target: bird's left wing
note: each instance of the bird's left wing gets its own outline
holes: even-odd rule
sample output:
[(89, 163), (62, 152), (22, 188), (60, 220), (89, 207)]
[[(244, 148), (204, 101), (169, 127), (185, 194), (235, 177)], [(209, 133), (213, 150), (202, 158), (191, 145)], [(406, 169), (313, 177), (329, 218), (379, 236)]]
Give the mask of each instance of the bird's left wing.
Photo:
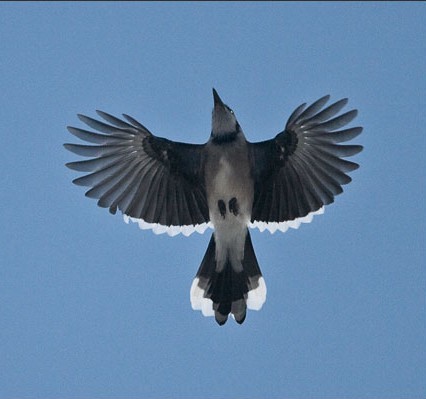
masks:
[(125, 121), (103, 112), (97, 111), (98, 115), (103, 118), (105, 123), (83, 115), (78, 115), (80, 120), (99, 133), (73, 127), (68, 127), (69, 132), (78, 138), (96, 145), (64, 144), (65, 148), (80, 156), (92, 157), (92, 159), (65, 164), (71, 169), (90, 173), (72, 181), (76, 184), (91, 187), (86, 196), (98, 199), (99, 206), (108, 208), (114, 215), (118, 209), (123, 212), (126, 223), (130, 220), (138, 223), (141, 228), (151, 228), (157, 233), (166, 232), (171, 235), (182, 233), (188, 235), (195, 231), (202, 232), (209, 226), (209, 215), (202, 172), (202, 153), (203, 145), (180, 143), (157, 137), (133, 118), (123, 114)]
[(277, 230), (286, 231), (289, 227), (298, 228), (301, 223), (310, 222), (315, 214), (323, 213), (324, 206), (333, 202), (335, 196), (343, 191), (342, 186), (352, 181), (346, 173), (357, 169), (359, 165), (344, 158), (358, 154), (363, 148), (359, 145), (339, 145), (360, 135), (362, 127), (355, 127), (342, 130), (338, 130), (353, 120), (358, 112), (354, 110), (336, 116), (347, 103), (347, 99), (343, 99), (324, 108), (330, 96), (324, 96), (306, 108), (306, 103), (299, 106), (291, 115), (284, 130), (273, 139), (256, 143), (250, 143), (250, 149), (253, 178), (255, 182), (254, 199), (251, 222), (251, 227), (257, 227), (262, 231), (266, 229), (273, 233)]

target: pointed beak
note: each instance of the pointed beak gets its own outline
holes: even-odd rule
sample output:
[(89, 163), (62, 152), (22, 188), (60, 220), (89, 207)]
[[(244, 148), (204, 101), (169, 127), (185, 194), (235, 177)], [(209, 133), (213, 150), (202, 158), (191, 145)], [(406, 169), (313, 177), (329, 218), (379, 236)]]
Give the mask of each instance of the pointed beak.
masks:
[(214, 106), (221, 105), (223, 106), (223, 103), (216, 90), (213, 87), (213, 94), (214, 102)]

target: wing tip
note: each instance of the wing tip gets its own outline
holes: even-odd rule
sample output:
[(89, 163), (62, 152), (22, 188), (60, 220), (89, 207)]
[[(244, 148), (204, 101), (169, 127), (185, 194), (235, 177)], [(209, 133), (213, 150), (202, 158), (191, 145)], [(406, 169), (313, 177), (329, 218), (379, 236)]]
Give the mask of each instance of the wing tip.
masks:
[(270, 221), (270, 222), (259, 221), (255, 220), (250, 223), (250, 228), (258, 228), (260, 232), (264, 232), (266, 230), (273, 234), (277, 231), (280, 231), (284, 233), (290, 228), (294, 229), (298, 229), (302, 224), (306, 224), (312, 221), (314, 216), (324, 214), (325, 206), (323, 205), (318, 209), (314, 211), (310, 212), (306, 215), (301, 217), (290, 220), (279, 222)]
[(128, 215), (123, 212), (123, 218), (125, 223), (129, 225), (129, 222), (137, 223), (140, 229), (145, 230), (152, 230), (154, 234), (162, 234), (166, 233), (172, 237), (177, 235), (182, 234), (187, 237), (196, 232), (202, 234), (209, 228), (213, 227), (210, 221), (205, 223), (194, 225), (180, 225), (182, 226), (174, 225), (164, 225), (157, 223), (153, 223), (147, 222), (141, 218), (136, 218)]
[(80, 162), (78, 161), (74, 162), (71, 162), (65, 163), (65, 166), (70, 169), (73, 170), (77, 171), (81, 171), (81, 169), (79, 167)]

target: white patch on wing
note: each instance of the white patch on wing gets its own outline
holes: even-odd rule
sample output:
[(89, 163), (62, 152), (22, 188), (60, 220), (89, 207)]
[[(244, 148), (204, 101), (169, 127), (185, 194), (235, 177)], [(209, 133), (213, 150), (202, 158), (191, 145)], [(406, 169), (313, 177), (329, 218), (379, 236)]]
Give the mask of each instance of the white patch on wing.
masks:
[(257, 311), (261, 309), (266, 300), (267, 288), (263, 277), (260, 277), (258, 281), (258, 285), (259, 284), (257, 288), (248, 292), (247, 301), (246, 300), (247, 306), (247, 308), (253, 310), (257, 310)]
[(262, 232), (268, 230), (272, 234), (278, 230), (282, 232), (286, 232), (289, 228), (298, 229), (302, 223), (310, 223), (312, 220), (314, 215), (319, 215), (324, 213), (324, 206), (316, 211), (310, 213), (303, 217), (297, 218), (293, 220), (282, 222), (269, 222), (255, 221), (249, 224), (249, 227), (254, 228), (258, 228)]
[(204, 316), (214, 316), (213, 303), (211, 299), (204, 297), (205, 290), (198, 286), (199, 279), (197, 276), (193, 281), (191, 286), (190, 293), (190, 299), (191, 305), (193, 310), (200, 310)]
[(141, 219), (131, 217), (127, 215), (123, 214), (123, 219), (127, 225), (130, 221), (138, 224), (141, 229), (145, 230), (150, 229), (156, 234), (161, 234), (166, 233), (170, 236), (174, 236), (181, 233), (185, 236), (188, 236), (195, 232), (203, 234), (207, 228), (214, 228), (211, 222), (194, 225), (172, 226), (167, 226), (156, 223), (149, 223)]

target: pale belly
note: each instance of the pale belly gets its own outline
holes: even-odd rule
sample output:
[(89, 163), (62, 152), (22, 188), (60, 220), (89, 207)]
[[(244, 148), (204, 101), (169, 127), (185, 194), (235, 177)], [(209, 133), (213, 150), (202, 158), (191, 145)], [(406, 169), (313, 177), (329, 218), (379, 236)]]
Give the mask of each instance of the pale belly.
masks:
[[(238, 168), (233, 167), (225, 157), (221, 157), (217, 165), (217, 172), (213, 177), (208, 196), (211, 222), (215, 225), (222, 224), (234, 223), (238, 222), (247, 225), (250, 221), (253, 198), (253, 183), (249, 176), (247, 165), (238, 165)], [(226, 211), (223, 216), (217, 203), (222, 200), (226, 207)], [(236, 205), (237, 211), (231, 206), (233, 198)]]
[(245, 148), (240, 146), (232, 148), (219, 154), (214, 154), (208, 165), (208, 171), (215, 171), (206, 176), (210, 182), (207, 186), (207, 195), (210, 215), (210, 219), (215, 229), (216, 253), (217, 266), (219, 270), (228, 257), (236, 270), (242, 268), (241, 263), (244, 253), (244, 249), (247, 227), (250, 221), (253, 202), (253, 182), (251, 178), (248, 157)]

